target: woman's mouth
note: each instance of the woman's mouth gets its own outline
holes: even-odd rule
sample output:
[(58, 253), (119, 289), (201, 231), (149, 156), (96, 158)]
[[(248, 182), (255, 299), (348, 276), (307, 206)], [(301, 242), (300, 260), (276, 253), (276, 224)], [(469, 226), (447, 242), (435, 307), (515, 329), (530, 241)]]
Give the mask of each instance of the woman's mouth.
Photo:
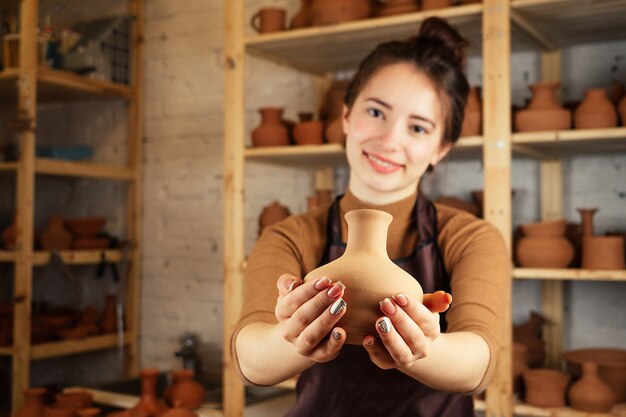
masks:
[(376, 155), (368, 153), (364, 151), (363, 154), (367, 159), (369, 163), (377, 172), (386, 173), (391, 173), (399, 170), (403, 168), (403, 165), (394, 162)]

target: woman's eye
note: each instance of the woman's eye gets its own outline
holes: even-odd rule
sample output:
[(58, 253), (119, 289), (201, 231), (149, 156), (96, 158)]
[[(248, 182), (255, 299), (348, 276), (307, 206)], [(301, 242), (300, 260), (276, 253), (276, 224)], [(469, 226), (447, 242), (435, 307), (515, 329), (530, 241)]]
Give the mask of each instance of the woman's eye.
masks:
[(427, 133), (426, 129), (419, 125), (412, 125), (410, 128), (411, 131), (415, 133), (424, 134), (422, 133)]
[(384, 114), (379, 109), (373, 108), (369, 108), (368, 111), (368, 113), (372, 116), (376, 118), (380, 118), (384, 117)]

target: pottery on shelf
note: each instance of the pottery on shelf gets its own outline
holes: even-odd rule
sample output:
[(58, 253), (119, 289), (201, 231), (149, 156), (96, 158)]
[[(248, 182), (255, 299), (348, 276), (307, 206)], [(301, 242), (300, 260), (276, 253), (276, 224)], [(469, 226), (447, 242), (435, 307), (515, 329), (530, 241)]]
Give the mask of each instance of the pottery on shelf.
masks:
[(161, 417), (198, 417), (198, 415), (189, 408), (184, 406), (179, 403), (176, 403), (173, 408), (166, 411)]
[(55, 403), (58, 405), (73, 406), (78, 410), (84, 408), (90, 407), (93, 403), (93, 396), (90, 392), (82, 390), (74, 390), (72, 391), (65, 391), (57, 394)]
[(278, 201), (274, 201), (273, 203), (269, 205), (264, 207), (261, 214), (259, 218), (259, 236), (265, 228), (282, 220), (290, 216), (291, 214), (289, 209), (285, 206), (281, 205)]
[(13, 218), (12, 222), (7, 228), (3, 230), (2, 235), (2, 240), (4, 248), (11, 251), (16, 249), (16, 243), (17, 221), (17, 213)]
[(75, 417), (78, 410), (74, 406), (70, 405), (64, 405), (52, 404), (44, 408), (43, 417)]
[(476, 136), (482, 134), (482, 104), (480, 96), (480, 87), (472, 87), (468, 96), (462, 128), (460, 135), (461, 137), (466, 136)]
[(429, 10), (445, 8), (450, 7), (453, 5), (453, 0), (422, 0), (422, 6), (423, 10)]
[(46, 230), (40, 235), (39, 240), (42, 249), (47, 251), (58, 250), (67, 250), (71, 248), (72, 244), (73, 236), (69, 233), (65, 227), (65, 222), (61, 216), (51, 216)]
[(191, 369), (180, 369), (171, 371), (172, 383), (166, 390), (163, 395), (164, 399), (172, 405), (177, 404), (181, 407), (190, 409), (194, 409), (200, 406), (204, 402), (206, 391), (203, 385), (194, 380), (194, 371)]
[(258, 110), (260, 111), (262, 119), (261, 123), (252, 133), (252, 142), (254, 147), (275, 146), (286, 146), (290, 144), (289, 135), (289, 130), (282, 121), (283, 110), (282, 108), (270, 107), (265, 107)]
[(251, 25), (257, 32), (262, 34), (276, 32), (285, 30), (286, 16), (286, 9), (271, 7), (259, 9), (252, 17), (250, 23)]
[(542, 330), (543, 326), (546, 322), (546, 319), (540, 314), (533, 311), (527, 321), (513, 327), (513, 338), (514, 342), (520, 343), (527, 347), (526, 358), (528, 367), (533, 368), (537, 368), (542, 366), (545, 359), (545, 343), (542, 338)]
[(593, 217), (598, 210), (598, 208), (578, 208), (577, 210), (581, 216), (581, 232), (584, 237), (593, 236), (595, 235), (595, 232), (593, 224)]
[(82, 217), (80, 218), (71, 218), (65, 220), (65, 226), (69, 232), (73, 235), (74, 238), (89, 238), (96, 237), (103, 229), (106, 223), (106, 218), (100, 217)]
[(141, 380), (141, 392), (139, 402), (128, 410), (134, 415), (140, 415), (146, 417), (158, 417), (164, 413), (168, 408), (164, 402), (157, 396), (156, 389), (157, 378), (159, 374), (159, 371), (155, 369), (143, 369), (140, 374)]
[(610, 411), (615, 402), (615, 396), (610, 386), (598, 376), (598, 363), (590, 362), (582, 362), (582, 377), (571, 386), (568, 392), (568, 399), (571, 407), (577, 410), (602, 413)]
[(299, 12), (290, 20), (290, 29), (294, 29), (306, 27), (311, 26), (311, 12), (312, 0), (301, 0), (301, 8)]
[(584, 100), (576, 109), (574, 113), (574, 125), (576, 129), (588, 129), (613, 127), (617, 126), (617, 117), (616, 110), (613, 103), (609, 100), (606, 89), (600, 88), (594, 88), (586, 91)]
[(94, 407), (88, 407), (78, 411), (78, 413), (77, 413), (79, 417), (95, 417), (100, 415), (101, 413), (101, 409)]
[(372, 10), (369, 0), (313, 0), (311, 8), (311, 21), (313, 26), (326, 25), (339, 23), (367, 18), (371, 15)]
[(626, 126), (626, 97), (625, 95), (619, 103), (618, 107), (618, 111), (622, 126)]
[(524, 236), (518, 240), (515, 251), (517, 263), (522, 267), (535, 268), (565, 268), (570, 264), (574, 256), (574, 247), (570, 241), (565, 237), (566, 225), (566, 220), (557, 220), (521, 225), (520, 228)]
[(555, 96), (555, 91), (559, 87), (559, 83), (536, 83), (528, 86), (534, 94), (527, 108), (516, 112), (514, 118), (514, 126), (516, 131), (521, 132), (543, 131), (571, 129), (571, 112), (561, 107)]
[(324, 137), (324, 122), (317, 120), (313, 120), (313, 114), (309, 113), (300, 113), (300, 122), (294, 127), (293, 134), (295, 143), (299, 145), (314, 145), (323, 143)]
[(100, 323), (100, 331), (105, 334), (111, 333), (115, 333), (118, 331), (118, 327), (116, 309), (116, 296), (108, 293), (105, 297), (105, 302), (103, 310), (102, 317)]
[(523, 378), (523, 372), (528, 369), (527, 358), (526, 359), (528, 348), (523, 344), (518, 342), (514, 342), (512, 346), (512, 370), (513, 386), (514, 392), (520, 394), (522, 390)]
[(565, 407), (565, 400), (566, 388), (569, 380), (568, 375), (560, 371), (549, 369), (529, 369), (523, 372), (523, 376), (525, 385), (525, 402), (531, 405), (539, 407)]
[(566, 362), (568, 372), (575, 378), (581, 377), (583, 374), (582, 364), (585, 362), (595, 362), (598, 366), (598, 373), (601, 379), (607, 383), (613, 391), (615, 403), (620, 403), (626, 401), (626, 350), (614, 348), (588, 348), (568, 351), (563, 353), (563, 357)]
[(47, 390), (43, 387), (35, 387), (33, 388), (28, 388), (23, 391), (25, 400), (23, 405), (13, 414), (13, 417), (40, 417), (43, 415), (45, 406), (44, 400)]
[(624, 238), (621, 236), (585, 236), (582, 240), (582, 256), (581, 267), (587, 269), (610, 270), (621, 270), (625, 269), (624, 244)]
[[(413, 299), (422, 300), (423, 292), (417, 280), (390, 260), (387, 253), (387, 236), (388, 228), (393, 218), (391, 214), (379, 210), (364, 209), (348, 211), (345, 216), (348, 226), (347, 246), (343, 255), (337, 259), (310, 272), (305, 276), (304, 281), (316, 281), (322, 277), (330, 277), (334, 282), (341, 281), (350, 289), (343, 297), (349, 308), (337, 325), (346, 329), (348, 344), (361, 344), (363, 337), (369, 334), (376, 334), (375, 325), (376, 319), (382, 315), (379, 306), (379, 301), (398, 293), (402, 293)], [(385, 277), (384, 281), (379, 280), (381, 276)]]
[(415, 12), (419, 10), (420, 8), (417, 0), (389, 0), (384, 3), (376, 15), (381, 16), (388, 16)]

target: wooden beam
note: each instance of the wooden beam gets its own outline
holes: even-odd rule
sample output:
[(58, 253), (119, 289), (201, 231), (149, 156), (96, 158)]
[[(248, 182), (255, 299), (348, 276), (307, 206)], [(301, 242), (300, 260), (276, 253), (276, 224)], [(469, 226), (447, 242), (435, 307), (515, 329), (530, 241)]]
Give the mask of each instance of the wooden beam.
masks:
[(527, 38), (532, 43), (533, 43), (543, 50), (545, 51), (549, 51), (557, 49), (556, 44), (543, 34), (537, 29), (527, 20), (514, 10), (510, 12), (511, 19), (515, 26), (520, 29), (522, 33), (521, 35)]
[[(32, 346), (31, 357), (34, 360), (71, 355), (81, 353), (102, 350), (112, 348), (119, 345), (118, 334), (106, 334), (74, 340), (69, 340), (37, 344)], [(122, 341), (128, 341), (127, 335), (122, 335)]]
[(49, 175), (68, 176), (97, 179), (124, 180), (134, 180), (134, 174), (133, 170), (125, 166), (120, 166), (101, 164), (97, 164), (89, 162), (67, 161), (44, 158), (37, 158), (35, 162), (35, 167), (37, 174)]

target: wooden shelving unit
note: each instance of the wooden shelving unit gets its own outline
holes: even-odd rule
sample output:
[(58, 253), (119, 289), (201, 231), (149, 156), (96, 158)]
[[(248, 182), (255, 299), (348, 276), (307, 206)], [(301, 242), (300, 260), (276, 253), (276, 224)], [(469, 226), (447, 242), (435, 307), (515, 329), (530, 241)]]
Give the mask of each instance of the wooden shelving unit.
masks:
[[(345, 163), (344, 149), (335, 145), (254, 149), (245, 147), (245, 93), (244, 70), (248, 55), (286, 65), (318, 77), (320, 82), (330, 73), (353, 68), (377, 44), (386, 40), (407, 38), (416, 34), (420, 22), (434, 14), (447, 19), (471, 42), (469, 53), (483, 57), (483, 137), (462, 138), (450, 158), (483, 158), (483, 167), (486, 219), (500, 229), (510, 249), (512, 243), (511, 171), (513, 154), (541, 160), (541, 217), (545, 220), (562, 216), (562, 164), (559, 158), (577, 154), (626, 151), (626, 128), (622, 128), (526, 133), (511, 133), (511, 101), (510, 56), (512, 51), (540, 50), (542, 54), (541, 72), (544, 81), (557, 81), (560, 77), (560, 49), (583, 43), (615, 40), (626, 37), (626, 0), (598, 1), (554, 0), (483, 0), (482, 4), (474, 4), (424, 12), (267, 34), (246, 36), (245, 1), (225, 1), (226, 55), (225, 100), (225, 277), (224, 338), (227, 344), (239, 315), (245, 261), (244, 240), (244, 172), (251, 165), (259, 163), (316, 169)], [(547, 364), (555, 366), (561, 354), (562, 280), (599, 281), (626, 281), (626, 271), (596, 271), (577, 269), (536, 269), (514, 268), (514, 279), (543, 280), (543, 311), (554, 324), (545, 336), (549, 347)], [(486, 401), (477, 402), (477, 409), (485, 411), (488, 416), (510, 416), (514, 414), (538, 416), (577, 416), (588, 415), (569, 409), (542, 409), (514, 402), (511, 373), (512, 311), (507, 312), (506, 340), (500, 352), (498, 374), (488, 389)], [(224, 349), (224, 416), (243, 416), (243, 386), (236, 373), (229, 352)]]
[[(141, 248), (139, 244), (141, 235), (143, 103), (143, 0), (128, 0), (128, 14), (133, 16), (132, 30), (131, 83), (124, 85), (83, 77), (69, 72), (52, 69), (39, 65), (36, 32), (39, 22), (39, 0), (21, 0), (19, 4), (19, 24), (20, 32), (19, 67), (6, 69), (0, 72), (0, 105), (16, 107), (22, 119), (29, 120), (17, 133), (19, 148), (19, 161), (0, 164), (0, 174), (14, 176), (17, 187), (16, 204), (18, 234), (15, 251), (0, 251), (0, 262), (14, 263), (14, 298), (13, 345), (0, 347), (0, 355), (11, 356), (11, 406), (14, 411), (23, 404), (23, 390), (30, 385), (30, 361), (114, 348), (123, 348), (125, 373), (129, 376), (138, 374), (140, 264)], [(125, 292), (125, 331), (122, 336), (116, 334), (100, 335), (79, 339), (32, 345), (30, 341), (33, 268), (46, 265), (50, 261), (51, 253), (33, 250), (34, 209), (36, 204), (35, 185), (38, 176), (53, 176), (86, 178), (94, 180), (123, 181), (127, 183), (127, 229), (125, 238), (131, 242), (127, 270), (123, 272), (127, 278)], [(119, 166), (88, 162), (76, 162), (35, 157), (37, 110), (38, 103), (65, 103), (83, 100), (125, 100), (128, 115), (127, 132), (127, 161)], [(124, 256), (121, 250), (93, 250), (62, 251), (58, 254), (67, 265), (96, 265), (104, 259), (113, 262), (122, 260)]]

